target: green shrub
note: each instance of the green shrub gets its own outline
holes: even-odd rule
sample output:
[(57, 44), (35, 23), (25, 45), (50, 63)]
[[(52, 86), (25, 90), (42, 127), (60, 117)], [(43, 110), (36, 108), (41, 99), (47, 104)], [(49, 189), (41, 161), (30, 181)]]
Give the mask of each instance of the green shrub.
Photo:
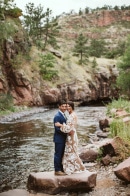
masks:
[(117, 100), (112, 100), (112, 102), (107, 105), (107, 115), (111, 115), (111, 109), (115, 108), (116, 109), (121, 109), (127, 111), (129, 114), (130, 112), (130, 101), (120, 98)]
[(4, 110), (2, 111), (6, 110), (10, 110), (13, 111), (13, 105), (14, 107), (13, 101), (13, 97), (9, 94), (1, 94), (0, 97), (0, 110)]
[(15, 8), (7, 10), (5, 14), (8, 15), (13, 16), (11, 17), (17, 18), (21, 16), (22, 16), (22, 10), (17, 7), (15, 7)]
[[(117, 118), (113, 120), (112, 121), (110, 124), (110, 133), (111, 137), (119, 136), (120, 137), (130, 144), (130, 123), (123, 122), (122, 118)], [(112, 109), (114, 108), (115, 109), (120, 109), (124, 110), (129, 113), (130, 113), (130, 102), (124, 99), (120, 98), (119, 100), (114, 100), (110, 103), (107, 106), (107, 115), (112, 116), (114, 119), (114, 113), (112, 113)]]
[(110, 127), (110, 133), (111, 137), (119, 136), (121, 138), (125, 141), (129, 143), (130, 143), (130, 130), (129, 132), (130, 128), (130, 123), (124, 123), (122, 119), (115, 119), (111, 122)]
[(55, 60), (54, 56), (50, 53), (49, 53), (45, 55), (40, 55), (39, 65), (40, 69), (40, 72), (43, 78), (43, 79), (47, 80), (51, 80), (57, 78), (58, 76), (58, 74), (56, 70), (54, 70), (54, 66)]

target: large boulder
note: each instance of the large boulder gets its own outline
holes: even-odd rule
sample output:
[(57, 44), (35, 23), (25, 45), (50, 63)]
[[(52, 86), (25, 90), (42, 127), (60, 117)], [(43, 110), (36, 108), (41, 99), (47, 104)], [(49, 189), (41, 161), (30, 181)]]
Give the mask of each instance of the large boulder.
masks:
[(50, 194), (54, 195), (64, 191), (65, 192), (73, 191), (76, 192), (80, 191), (87, 192), (91, 190), (96, 186), (96, 181), (97, 173), (93, 172), (90, 172), (86, 170), (87, 171), (77, 174), (68, 175), (62, 176), (58, 176), (54, 175), (54, 172), (45, 172), (31, 173), (29, 176), (27, 186), (29, 191), (33, 191), (32, 190), (38, 193), (39, 192)]
[(117, 166), (114, 170), (115, 175), (120, 179), (127, 182), (130, 182), (130, 157), (124, 161)]
[(83, 162), (92, 162), (96, 160), (98, 156), (98, 152), (95, 151), (90, 149), (88, 150), (89, 149), (84, 149), (82, 150), (81, 148), (81, 151), (79, 155)]

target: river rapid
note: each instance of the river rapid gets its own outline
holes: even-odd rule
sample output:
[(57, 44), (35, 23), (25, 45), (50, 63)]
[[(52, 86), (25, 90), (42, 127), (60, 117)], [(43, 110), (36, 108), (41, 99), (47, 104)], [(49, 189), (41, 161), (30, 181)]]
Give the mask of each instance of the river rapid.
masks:
[[(27, 181), (30, 172), (50, 171), (54, 171), (53, 164), (54, 145), (53, 142), (53, 130), (54, 132), (53, 123), (53, 118), (58, 109), (45, 109), (45, 110), (25, 116), (18, 118), (11, 119), (10, 122), (6, 121), (0, 124), (0, 185), (0, 191), (2, 192), (6, 190), (11, 189), (19, 188), (26, 189)], [(95, 132), (99, 129), (99, 119), (104, 115), (106, 108), (104, 107), (88, 107), (76, 107), (75, 110), (77, 114), (78, 118), (78, 127), (77, 132), (79, 140), (79, 146), (86, 145), (89, 141), (89, 134), (93, 134)]]

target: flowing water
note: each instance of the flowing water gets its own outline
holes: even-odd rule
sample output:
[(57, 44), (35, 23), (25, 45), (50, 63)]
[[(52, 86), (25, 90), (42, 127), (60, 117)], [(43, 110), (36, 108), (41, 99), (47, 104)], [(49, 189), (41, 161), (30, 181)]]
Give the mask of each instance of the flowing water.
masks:
[[(15, 120), (10, 122), (5, 122), (0, 124), (0, 190), (1, 192), (6, 190), (11, 189), (19, 188), (26, 189), (27, 181), (30, 172), (49, 171), (54, 171), (53, 164), (53, 156), (54, 152), (53, 139), (53, 119), (54, 115), (57, 111), (57, 109), (50, 109), (40, 113), (32, 114), (32, 115), (20, 118), (19, 120)], [(77, 107), (75, 110), (77, 114), (78, 118), (78, 127), (77, 132), (79, 140), (79, 146), (86, 145), (89, 140), (89, 135), (95, 133), (99, 128), (99, 120), (104, 114), (107, 108), (103, 107), (90, 107), (84, 106), (86, 107)]]

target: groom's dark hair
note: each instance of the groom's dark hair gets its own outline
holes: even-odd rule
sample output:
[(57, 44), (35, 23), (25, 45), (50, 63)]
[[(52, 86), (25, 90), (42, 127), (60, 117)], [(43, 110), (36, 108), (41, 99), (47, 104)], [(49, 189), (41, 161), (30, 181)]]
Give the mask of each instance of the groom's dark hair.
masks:
[(59, 107), (60, 106), (64, 104), (66, 104), (68, 103), (64, 100), (60, 100), (58, 103)]

